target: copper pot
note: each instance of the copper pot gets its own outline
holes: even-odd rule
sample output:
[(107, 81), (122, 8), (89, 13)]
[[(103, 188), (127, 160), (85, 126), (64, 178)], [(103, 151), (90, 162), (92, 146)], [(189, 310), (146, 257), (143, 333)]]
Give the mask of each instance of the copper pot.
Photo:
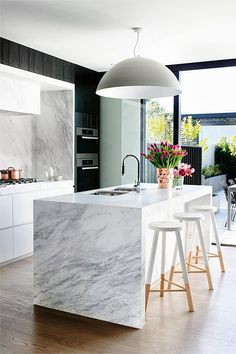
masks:
[(1, 170), (1, 178), (2, 180), (6, 180), (9, 179), (9, 175), (8, 170)]
[(19, 169), (21, 170), (17, 170), (12, 167), (8, 167), (8, 171), (7, 169), (9, 175), (9, 179), (16, 180), (16, 179), (20, 179), (21, 177), (21, 171), (23, 170)]

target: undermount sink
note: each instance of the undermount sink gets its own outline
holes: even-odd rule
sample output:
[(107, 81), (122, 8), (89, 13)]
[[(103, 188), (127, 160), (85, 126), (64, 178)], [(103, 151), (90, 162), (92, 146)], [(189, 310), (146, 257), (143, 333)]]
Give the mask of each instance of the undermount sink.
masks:
[[(137, 190), (133, 187), (118, 187), (113, 190), (115, 191), (120, 191), (123, 192), (121, 191), (128, 192), (136, 191)], [(141, 191), (146, 189), (141, 188)]]
[(125, 194), (126, 194), (130, 191), (126, 191), (112, 190), (104, 191), (106, 190), (102, 191), (97, 191), (90, 194), (94, 195), (107, 196), (117, 196)]

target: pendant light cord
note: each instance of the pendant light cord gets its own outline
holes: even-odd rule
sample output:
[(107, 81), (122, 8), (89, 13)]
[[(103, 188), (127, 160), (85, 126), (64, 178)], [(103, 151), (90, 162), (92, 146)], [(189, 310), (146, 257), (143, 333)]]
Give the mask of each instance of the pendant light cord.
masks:
[[(137, 39), (134, 47), (134, 57), (140, 57), (139, 50), (139, 41), (140, 31), (136, 31), (137, 35)], [(136, 53), (136, 51), (138, 48), (138, 53)]]

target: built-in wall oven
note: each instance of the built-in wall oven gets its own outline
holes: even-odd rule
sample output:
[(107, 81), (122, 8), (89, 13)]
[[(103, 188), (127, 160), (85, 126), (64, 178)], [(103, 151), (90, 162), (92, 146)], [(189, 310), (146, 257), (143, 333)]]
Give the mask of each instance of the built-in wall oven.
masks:
[(77, 152), (76, 156), (77, 176), (77, 191), (83, 191), (93, 189), (99, 188), (99, 173), (98, 150), (99, 152), (98, 129), (82, 128), (77, 128)]
[(77, 152), (80, 153), (97, 153), (98, 151), (98, 130), (96, 129), (81, 128), (77, 128)]

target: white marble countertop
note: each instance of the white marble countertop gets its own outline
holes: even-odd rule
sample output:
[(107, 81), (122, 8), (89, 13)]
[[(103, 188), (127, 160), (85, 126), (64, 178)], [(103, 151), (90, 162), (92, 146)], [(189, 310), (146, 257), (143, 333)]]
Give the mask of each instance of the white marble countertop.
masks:
[[(142, 183), (141, 186), (142, 190), (141, 193), (133, 192), (116, 196), (112, 196), (94, 195), (93, 193), (99, 190), (96, 190), (83, 192), (41, 199), (43, 201), (47, 201), (59, 203), (64, 203), (85, 204), (92, 205), (113, 206), (135, 208), (142, 208), (158, 203), (165, 202), (174, 198), (184, 198), (185, 203), (186, 202), (194, 197), (195, 198), (201, 197), (207, 193), (212, 193), (212, 187), (206, 186), (184, 185), (183, 191), (179, 192), (163, 189), (158, 188), (157, 184), (153, 183)], [(100, 190), (111, 190), (119, 186), (113, 186), (115, 187), (104, 188)], [(124, 185), (121, 187), (134, 187), (131, 185)]]
[[(186, 210), (195, 205), (211, 204), (211, 194), (212, 188), (208, 186), (184, 186), (183, 192), (177, 193), (171, 191), (159, 189), (157, 184), (141, 184), (143, 189), (140, 194), (133, 192), (117, 196), (111, 196), (91, 195), (96, 191), (90, 191), (67, 195), (34, 200), (34, 304), (40, 306), (136, 328), (143, 328), (145, 321), (145, 274), (150, 255), (153, 232), (147, 227), (151, 221), (170, 220), (175, 212)], [(175, 242), (173, 236), (167, 237), (166, 258), (166, 271), (170, 269), (172, 262), (174, 246)], [(153, 281), (158, 280), (160, 275), (160, 250), (158, 250), (153, 277)], [(206, 227), (205, 234), (210, 234)]]
[(69, 184), (73, 186), (73, 180), (63, 180), (61, 181), (41, 181), (34, 183), (29, 183), (12, 185), (0, 186), (0, 196), (2, 195), (6, 195), (20, 193), (35, 191), (47, 189), (51, 189), (64, 187)]

